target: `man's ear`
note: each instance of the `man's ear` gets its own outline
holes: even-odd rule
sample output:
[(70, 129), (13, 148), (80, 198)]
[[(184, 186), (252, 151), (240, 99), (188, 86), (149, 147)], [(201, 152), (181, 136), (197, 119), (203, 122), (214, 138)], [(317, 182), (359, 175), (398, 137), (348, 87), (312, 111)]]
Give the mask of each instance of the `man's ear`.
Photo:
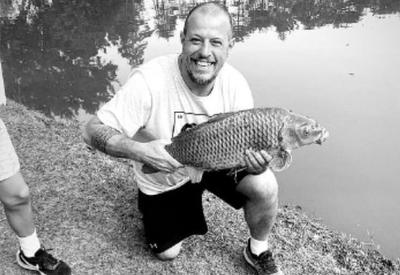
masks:
[(231, 38), (229, 41), (229, 45), (228, 45), (230, 49), (233, 48), (233, 47), (235, 43), (235, 38)]
[(180, 34), (180, 38), (182, 45), (184, 43), (185, 37), (185, 33), (184, 35), (183, 30)]

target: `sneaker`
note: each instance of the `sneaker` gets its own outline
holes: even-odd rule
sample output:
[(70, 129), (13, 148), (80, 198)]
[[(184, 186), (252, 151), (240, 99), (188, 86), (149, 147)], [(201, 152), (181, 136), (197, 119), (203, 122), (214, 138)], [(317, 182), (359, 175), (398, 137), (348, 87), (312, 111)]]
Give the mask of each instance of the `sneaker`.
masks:
[(35, 253), (34, 257), (27, 258), (20, 249), (17, 253), (16, 258), (17, 262), (22, 268), (39, 272), (39, 274), (44, 275), (70, 275), (71, 271), (70, 267), (62, 261), (56, 259), (43, 248), (41, 248)]
[(251, 252), (250, 247), (250, 240), (249, 240), (247, 245), (244, 250), (244, 257), (247, 263), (254, 269), (255, 269), (258, 275), (284, 275), (284, 274), (275, 263), (272, 253), (268, 250), (262, 253), (258, 256), (257, 256)]

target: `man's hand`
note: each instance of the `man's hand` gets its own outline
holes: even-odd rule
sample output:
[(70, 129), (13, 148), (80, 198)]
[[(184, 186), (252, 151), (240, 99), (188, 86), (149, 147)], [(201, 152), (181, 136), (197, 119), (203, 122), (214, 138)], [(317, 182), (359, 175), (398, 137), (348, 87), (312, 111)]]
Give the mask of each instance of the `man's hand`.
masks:
[(272, 158), (266, 151), (262, 150), (258, 152), (256, 152), (252, 150), (246, 150), (245, 163), (247, 167), (246, 171), (251, 174), (260, 174), (264, 172), (268, 167), (269, 163), (272, 159)]
[(156, 140), (146, 143), (142, 143), (141, 146), (142, 153), (139, 160), (143, 163), (143, 172), (148, 173), (152, 173), (160, 171), (168, 173), (171, 173), (184, 166), (172, 157), (165, 149), (166, 144), (171, 142), (168, 140)]

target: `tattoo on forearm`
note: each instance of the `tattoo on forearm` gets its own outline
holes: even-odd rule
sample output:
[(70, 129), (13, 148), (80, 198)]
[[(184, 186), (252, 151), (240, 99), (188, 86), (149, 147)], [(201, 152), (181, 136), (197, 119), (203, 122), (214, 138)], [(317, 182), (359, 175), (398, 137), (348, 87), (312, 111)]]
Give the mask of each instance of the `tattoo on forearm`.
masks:
[(103, 127), (99, 127), (99, 128), (91, 138), (91, 145), (93, 146), (100, 151), (106, 153), (106, 148), (108, 140), (113, 136), (121, 134), (120, 132), (115, 129), (112, 128), (107, 126), (101, 126)]

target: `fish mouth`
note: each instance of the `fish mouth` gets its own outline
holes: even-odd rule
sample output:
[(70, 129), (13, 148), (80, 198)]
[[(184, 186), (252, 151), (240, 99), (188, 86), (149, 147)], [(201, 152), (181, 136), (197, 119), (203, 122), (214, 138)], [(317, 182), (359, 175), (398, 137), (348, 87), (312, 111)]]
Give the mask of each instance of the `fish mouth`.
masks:
[(323, 128), (320, 136), (318, 140), (316, 140), (316, 143), (320, 145), (322, 145), (323, 142), (326, 141), (329, 136), (329, 132), (325, 129)]

